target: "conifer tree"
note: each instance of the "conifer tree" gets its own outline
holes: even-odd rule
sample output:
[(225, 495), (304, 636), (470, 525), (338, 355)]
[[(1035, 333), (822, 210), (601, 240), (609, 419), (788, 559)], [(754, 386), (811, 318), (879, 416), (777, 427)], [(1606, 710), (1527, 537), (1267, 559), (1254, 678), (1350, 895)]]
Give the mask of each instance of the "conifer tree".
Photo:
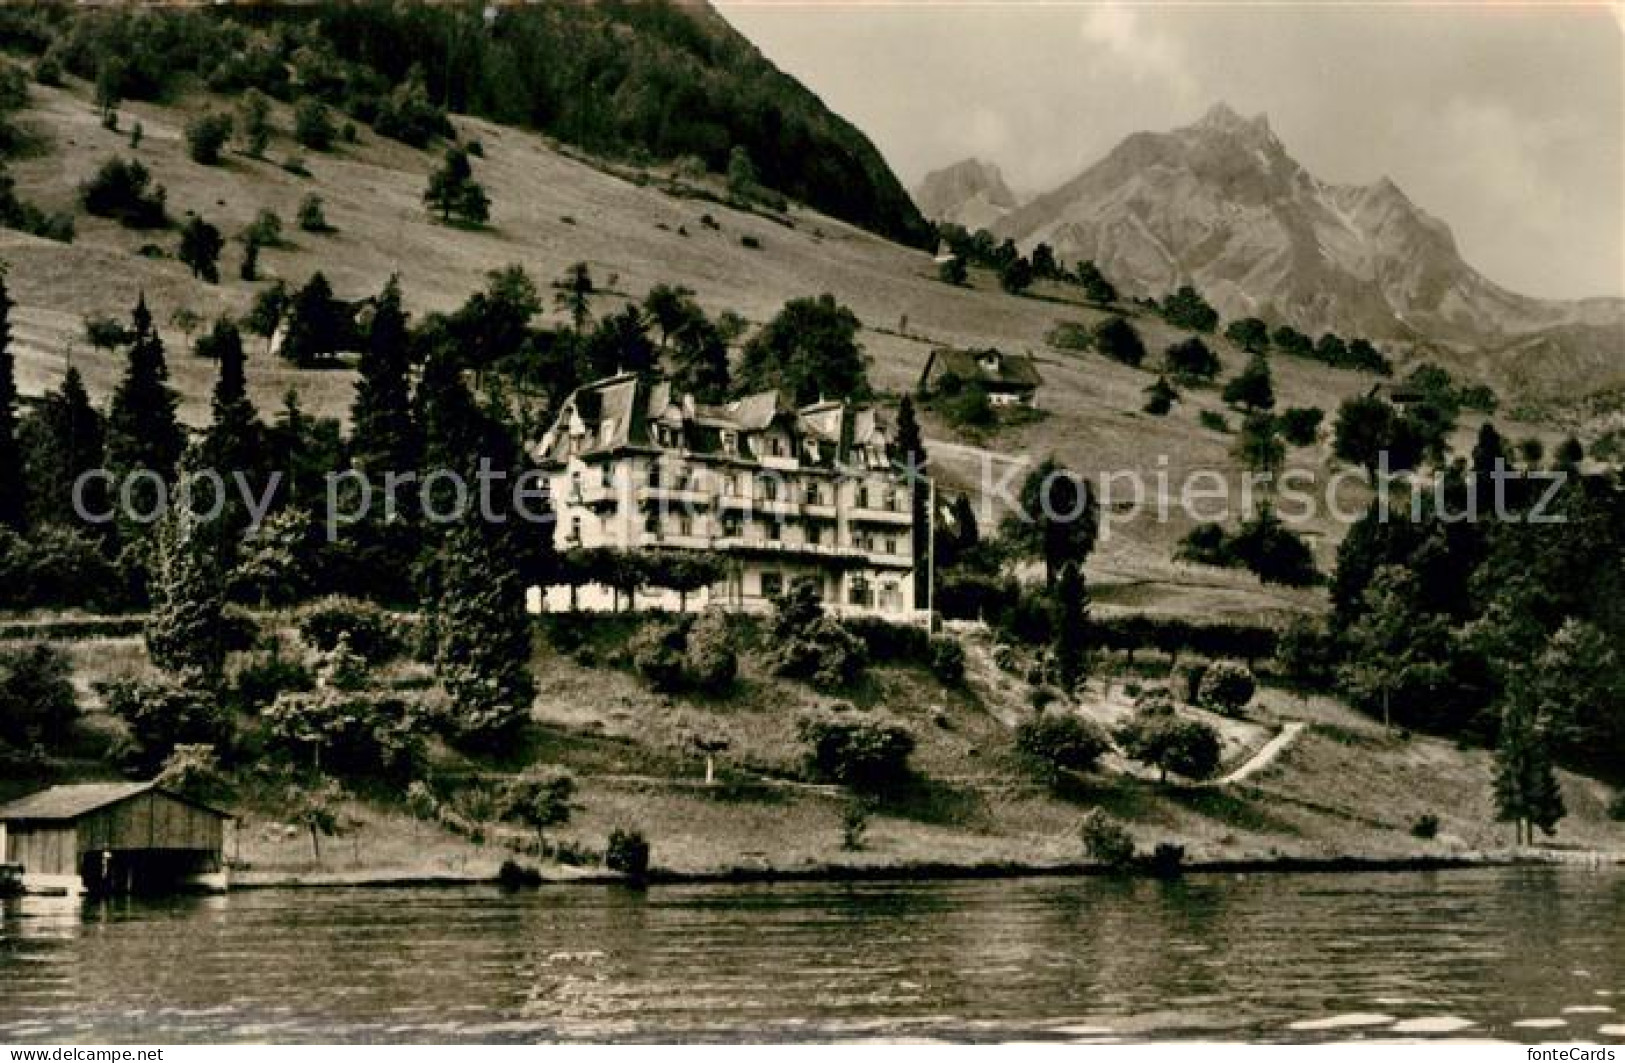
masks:
[(1496, 752), (1492, 785), (1497, 821), (1513, 823), (1518, 844), (1531, 844), (1535, 826), (1550, 836), (1566, 811), (1546, 736), (1537, 725), (1535, 714), (1517, 698), (1506, 707)]
[(186, 439), (176, 417), (177, 396), (168, 385), (168, 372), (163, 348), (143, 296), (132, 313), (132, 336), (125, 375), (114, 391), (109, 408), (107, 431), (107, 460), (116, 475), (146, 468), (172, 481)]
[(452, 702), (452, 721), (458, 738), (471, 745), (491, 747), (512, 736), (527, 717), (536, 690), (529, 668), (531, 653), (531, 625), (526, 609), (526, 583), (500, 537), (474, 516), (460, 524), (449, 536), (438, 564), (438, 599), (434, 610), (435, 672)]
[(187, 682), (198, 682), (211, 687), (219, 682), (226, 654), (221, 621), (225, 600), (223, 578), (213, 537), (208, 535), (195, 515), (178, 508), (159, 525), (154, 552), (151, 581), (152, 607), (143, 633), (152, 663)]
[[(83, 473), (100, 468), (104, 463), (104, 421), (92, 406), (77, 367), (70, 367), (59, 389), (46, 395), (33, 413), (20, 425), (20, 438), (26, 458), (29, 516), (30, 523), (74, 526), (80, 522), (73, 505), (73, 487)], [(105, 484), (99, 477), (86, 482), (83, 500), (86, 513), (107, 512)]]
[(1089, 648), (1088, 633), (1090, 600), (1084, 577), (1078, 563), (1068, 562), (1063, 566), (1053, 591), (1052, 609), (1054, 638), (1052, 650), (1054, 658), (1057, 682), (1068, 694), (1075, 692), (1087, 675)]
[(22, 455), (18, 437), (17, 414), (17, 395), (14, 357), (11, 351), (10, 312), (13, 306), (4, 278), (4, 273), (0, 270), (0, 525), (21, 532), (26, 525), (27, 505)]
[(409, 381), (410, 359), (407, 315), (404, 311), (398, 277), (392, 275), (377, 301), (367, 339), (362, 351), (352, 410), (351, 456), (356, 466), (370, 474), (415, 469), (418, 449), (412, 413)]

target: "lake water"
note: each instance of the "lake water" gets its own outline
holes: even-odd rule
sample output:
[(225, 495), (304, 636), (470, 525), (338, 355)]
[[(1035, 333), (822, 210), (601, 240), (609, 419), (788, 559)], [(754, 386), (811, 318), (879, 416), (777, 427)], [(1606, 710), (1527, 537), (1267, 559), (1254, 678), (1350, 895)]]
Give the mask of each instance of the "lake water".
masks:
[(554, 887), (510, 894), (493, 888), (274, 890), (155, 901), (7, 900), (0, 923), (0, 1042), (272, 1040), (424, 1040), (1221, 1039), (1300, 1041), (1408, 1037), (1625, 1041), (1625, 871), (1523, 868), (1400, 874), (1192, 876), (1182, 882), (1043, 879), (905, 884), (814, 884), (652, 888)]

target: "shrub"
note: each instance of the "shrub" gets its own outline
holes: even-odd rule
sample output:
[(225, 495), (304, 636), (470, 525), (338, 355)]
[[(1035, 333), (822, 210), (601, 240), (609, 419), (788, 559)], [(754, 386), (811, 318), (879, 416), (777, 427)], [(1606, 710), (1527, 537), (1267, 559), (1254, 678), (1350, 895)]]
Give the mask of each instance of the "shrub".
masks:
[(1156, 845), (1150, 858), (1149, 865), (1152, 874), (1159, 878), (1166, 879), (1178, 878), (1182, 873), (1185, 857), (1184, 846), (1172, 843), (1163, 842)]
[(257, 712), (274, 702), (282, 693), (309, 692), (315, 687), (315, 675), (300, 661), (283, 656), (278, 648), (241, 667), (232, 681), (231, 700), (242, 711)]
[(697, 620), (689, 630), (685, 664), (688, 674), (688, 680), (696, 689), (712, 694), (721, 694), (732, 686), (738, 674), (738, 660), (726, 615), (720, 611), (708, 611)]
[(334, 230), (325, 217), (323, 201), (319, 195), (312, 193), (303, 198), (298, 209), (297, 222), (301, 230), (313, 233), (329, 233)]
[(1210, 430), (1221, 433), (1229, 433), (1231, 429), (1226, 419), (1222, 414), (1212, 410), (1202, 410), (1197, 417), (1201, 426)]
[(1016, 749), (1051, 781), (1057, 781), (1069, 772), (1082, 772), (1090, 770), (1110, 747), (1108, 738), (1096, 725), (1076, 715), (1043, 715), (1019, 723), (1015, 735)]
[(685, 674), (686, 632), (682, 623), (663, 620), (653, 620), (642, 626), (633, 638), (628, 647), (635, 668), (656, 691), (673, 692), (684, 686)]
[(282, 221), (275, 211), (267, 208), (259, 211), (254, 221), (244, 229), (239, 238), (245, 243), (262, 247), (277, 247), (282, 245)]
[(854, 800), (847, 803), (842, 811), (842, 849), (849, 851), (858, 851), (864, 848), (870, 818), (868, 808), (863, 801)]
[(1220, 763), (1222, 749), (1218, 734), (1212, 727), (1197, 721), (1185, 720), (1174, 714), (1141, 710), (1117, 729), (1115, 736), (1120, 749), (1128, 757), (1157, 769), (1165, 781), (1169, 771), (1194, 780), (1208, 779), (1216, 772)]
[(222, 150), (233, 134), (233, 119), (224, 113), (207, 112), (193, 119), (184, 130), (190, 158), (199, 164), (213, 166), (220, 162)]
[(337, 596), (332, 596), (312, 604), (303, 611), (298, 622), (299, 635), (311, 647), (321, 652), (331, 652), (338, 644), (341, 637), (347, 637), (350, 649), (372, 665), (381, 664), (401, 654), (405, 650), (396, 622), (388, 613), (370, 602)]
[(1122, 824), (1097, 807), (1084, 816), (1080, 826), (1080, 835), (1085, 851), (1090, 859), (1114, 869), (1126, 868), (1134, 857), (1135, 847), (1133, 836)]
[(607, 868), (625, 875), (634, 880), (640, 881), (646, 878), (650, 863), (650, 845), (642, 833), (633, 829), (616, 828), (609, 835), (604, 861)]
[(820, 689), (833, 690), (849, 686), (861, 676), (867, 663), (864, 644), (836, 620), (825, 615), (816, 587), (806, 580), (798, 582), (775, 603), (773, 634), (776, 642), (768, 657), (775, 676), (805, 680)]
[(1201, 691), (1209, 667), (1207, 663), (1199, 661), (1187, 664), (1181, 667), (1180, 674), (1182, 685), (1183, 700), (1190, 704), (1201, 704)]
[(332, 687), (311, 693), (283, 693), (262, 714), (272, 746), (291, 759), (308, 757), (324, 771), (340, 775), (406, 780), (416, 774), (424, 755), (424, 723), (411, 705), (403, 699)]
[(562, 769), (546, 767), (532, 770), (510, 781), (497, 801), (495, 810), (503, 820), (520, 823), (536, 831), (539, 847), (545, 856), (546, 849), (545, 830), (568, 822), (572, 812), (572, 801), (576, 788), (574, 777)]
[(931, 659), (930, 666), (932, 672), (940, 682), (949, 687), (958, 687), (964, 683), (966, 670), (966, 656), (964, 648), (957, 639), (944, 636), (930, 638)]
[(798, 722), (798, 736), (806, 747), (805, 757), (808, 770), (816, 778), (864, 789), (884, 788), (902, 782), (909, 775), (908, 758), (916, 745), (912, 734), (900, 725), (876, 721), (821, 716), (804, 718)]
[(1094, 336), (1088, 326), (1080, 323), (1063, 321), (1056, 324), (1046, 336), (1046, 343), (1059, 349), (1075, 351), (1087, 351), (1093, 346)]
[(1199, 684), (1197, 703), (1228, 716), (1236, 716), (1250, 702), (1256, 691), (1256, 682), (1251, 672), (1241, 663), (1230, 661), (1218, 661), (1209, 666)]
[(1216, 354), (1199, 337), (1190, 337), (1168, 347), (1164, 355), (1164, 363), (1167, 371), (1183, 382), (1208, 382), (1214, 380), (1222, 367)]
[(1137, 331), (1131, 323), (1121, 316), (1113, 316), (1100, 323), (1096, 328), (1094, 336), (1094, 346), (1103, 354), (1123, 364), (1137, 368), (1144, 360), (1146, 353), (1144, 345)]
[(1324, 411), (1314, 407), (1292, 407), (1285, 410), (1278, 416), (1277, 421), (1282, 436), (1292, 445), (1302, 447), (1309, 446), (1315, 443), (1324, 418)]
[(130, 768), (145, 774), (155, 773), (178, 745), (210, 744), (218, 748), (228, 744), (232, 733), (231, 721), (213, 696), (205, 691), (165, 678), (133, 679), (125, 678), (106, 682), (98, 689), (109, 712), (124, 721), (131, 733), (116, 753)]
[(930, 665), (934, 641), (926, 629), (917, 625), (899, 624), (875, 616), (854, 616), (841, 621), (844, 627), (863, 642), (870, 660), (883, 663)]
[(120, 584), (113, 566), (92, 539), (78, 531), (47, 524), (33, 531), (30, 538), (24, 538), (9, 530), (0, 527), (0, 606), (19, 608), (61, 607), (112, 608), (120, 605)]
[(65, 740), (80, 712), (67, 657), (48, 643), (37, 643), (0, 652), (0, 745), (27, 751), (36, 747), (53, 748)]
[(158, 775), (158, 780), (165, 788), (178, 792), (195, 800), (207, 802), (219, 800), (227, 788), (225, 779), (221, 771), (217, 752), (211, 744), (183, 744), (176, 746), (173, 752), (166, 758)]
[(35, 69), (35, 79), (39, 84), (52, 87), (61, 87), (63, 83), (63, 71), (60, 63), (54, 54), (48, 53), (37, 62)]
[(317, 99), (306, 97), (299, 102), (295, 109), (295, 119), (294, 136), (299, 144), (312, 150), (325, 152), (331, 148), (337, 131), (327, 106)]
[(1424, 813), (1416, 818), (1409, 831), (1414, 837), (1425, 840), (1430, 840), (1436, 838), (1439, 832), (1440, 822), (1437, 815), (1430, 813)]
[(90, 180), (79, 188), (81, 206), (92, 215), (114, 219), (127, 228), (138, 229), (162, 228), (168, 224), (166, 191), (162, 185), (153, 185), (149, 171), (137, 160), (127, 161), (116, 157), (107, 160)]

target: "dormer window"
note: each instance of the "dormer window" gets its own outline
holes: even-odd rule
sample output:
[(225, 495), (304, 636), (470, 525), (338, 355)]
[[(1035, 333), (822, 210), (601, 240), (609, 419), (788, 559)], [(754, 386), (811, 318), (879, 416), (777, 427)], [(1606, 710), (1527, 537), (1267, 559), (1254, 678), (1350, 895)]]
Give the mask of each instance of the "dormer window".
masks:
[(738, 452), (738, 438), (736, 432), (729, 430), (722, 430), (720, 434), (720, 442), (723, 453), (729, 456), (735, 456)]
[(599, 429), (600, 445), (606, 447), (612, 444), (615, 436), (615, 425), (616, 423), (614, 418), (605, 418), (600, 424)]
[(990, 375), (999, 375), (1002, 360), (999, 351), (989, 351), (983, 353), (978, 360), (979, 367), (986, 373)]

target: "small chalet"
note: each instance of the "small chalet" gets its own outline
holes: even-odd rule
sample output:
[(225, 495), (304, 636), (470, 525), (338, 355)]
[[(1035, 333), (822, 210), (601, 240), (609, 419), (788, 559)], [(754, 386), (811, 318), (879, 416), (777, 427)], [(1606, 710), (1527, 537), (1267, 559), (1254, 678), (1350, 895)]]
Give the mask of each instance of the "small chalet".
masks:
[(952, 381), (961, 387), (975, 382), (984, 389), (995, 406), (1034, 405), (1034, 397), (1042, 379), (1031, 356), (1007, 354), (992, 348), (973, 350), (938, 348), (931, 353), (922, 374), (920, 385), (923, 392), (932, 393), (940, 391), (945, 383)]
[(226, 873), (223, 857), (225, 830), (231, 814), (160, 787), (156, 781), (129, 783), (101, 783), (55, 786), (0, 807), (0, 864), (19, 866), (25, 891), (76, 894), (81, 892), (126, 893), (183, 887), (225, 889)]

